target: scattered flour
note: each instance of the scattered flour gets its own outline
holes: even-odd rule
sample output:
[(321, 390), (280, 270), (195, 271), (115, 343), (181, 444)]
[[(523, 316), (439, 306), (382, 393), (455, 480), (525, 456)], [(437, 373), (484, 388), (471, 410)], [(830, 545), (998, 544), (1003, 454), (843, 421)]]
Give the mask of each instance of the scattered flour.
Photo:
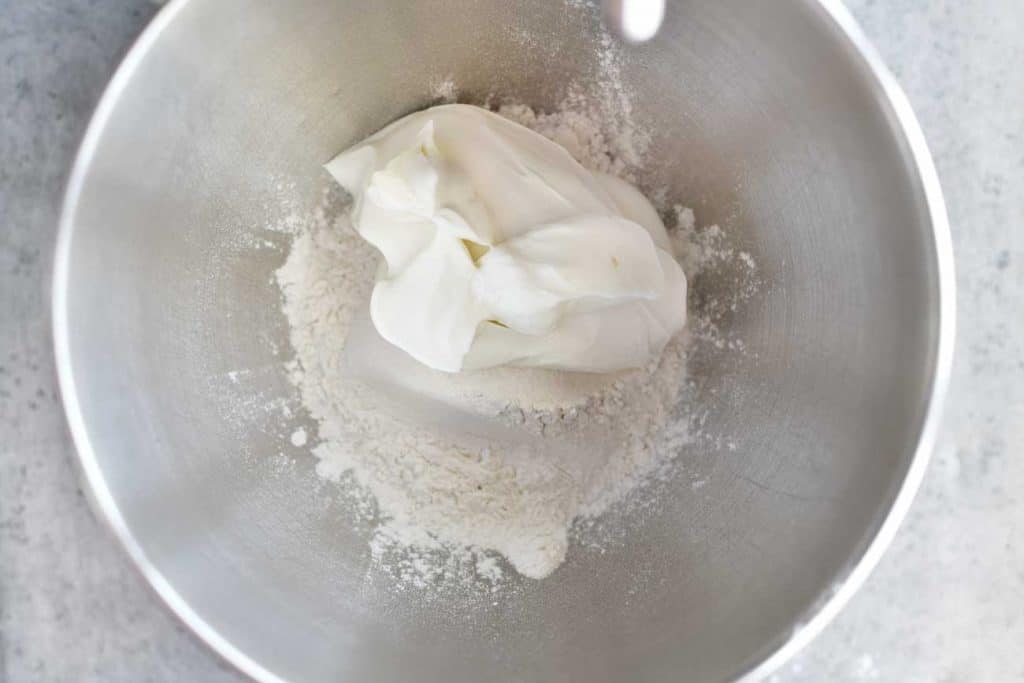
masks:
[[(332, 481), (350, 477), (375, 498), (379, 523), (370, 544), (374, 559), (388, 566), (403, 585), (427, 586), (449, 571), (469, 569), (481, 581), (496, 583), (504, 576), (498, 552), (526, 577), (541, 578), (553, 571), (565, 558), (572, 521), (597, 517), (678, 453), (690, 438), (691, 421), (679, 397), (686, 382), (687, 333), (678, 336), (648, 368), (617, 374), (556, 400), (537, 401), (539, 379), (537, 370), (507, 369), (482, 377), (474, 388), (489, 401), (485, 411), (498, 425), (527, 439), (485, 439), (403, 420), (382, 409), (373, 389), (346, 375), (341, 361), (343, 344), (373, 285), (378, 256), (353, 230), (336, 199), (326, 200), (315, 215), (290, 220), (284, 229), (294, 234), (290, 254), (277, 274), (296, 358), (289, 371), (307, 410), (319, 422), (314, 448), (320, 475)], [(560, 113), (539, 113), (523, 105), (502, 105), (497, 112), (558, 142), (588, 169), (612, 173), (631, 181), (640, 136), (632, 133), (610, 137), (588, 112), (573, 108), (571, 100)], [(678, 205), (669, 217), (670, 236), (688, 278), (696, 277), (707, 265), (735, 258), (716, 225), (697, 231), (692, 211)], [(696, 319), (693, 334), (724, 344), (709, 318)], [(455, 88), (447, 81), (438, 86), (439, 96), (454, 96)], [(306, 443), (305, 430), (292, 435), (293, 445)], [(753, 270), (753, 259), (742, 253), (738, 258)], [(438, 372), (438, 383), (451, 377)], [(494, 396), (508, 397), (495, 406)]]

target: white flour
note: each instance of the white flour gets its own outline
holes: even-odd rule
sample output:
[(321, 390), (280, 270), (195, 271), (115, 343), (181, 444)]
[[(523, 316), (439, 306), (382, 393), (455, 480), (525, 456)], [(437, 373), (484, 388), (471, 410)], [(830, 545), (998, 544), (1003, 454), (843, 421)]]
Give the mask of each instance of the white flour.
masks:
[[(450, 429), (402, 421), (381, 408), (376, 392), (347, 376), (339, 360), (354, 317), (366, 303), (374, 278), (378, 254), (353, 231), (344, 214), (331, 218), (325, 206), (318, 214), (296, 226), (289, 258), (277, 273), (296, 357), (290, 373), (308, 410), (319, 423), (314, 450), (321, 476), (335, 481), (348, 472), (376, 498), (381, 522), (371, 543), (376, 558), (404, 556), (398, 576), (421, 585), (445, 570), (444, 554), (468, 554), (479, 578), (492, 582), (501, 578), (501, 564), (486, 551), (498, 551), (524, 576), (540, 578), (554, 570), (564, 559), (573, 518), (597, 516), (663, 462), (673, 457), (688, 438), (686, 417), (680, 414), (679, 393), (685, 382), (686, 337), (675, 338), (651, 367), (606, 378), (558, 378), (551, 371), (506, 368), (465, 377), (453, 383), (450, 375), (436, 372), (437, 392), (525, 439), (477, 439)], [(539, 114), (525, 106), (503, 106), (498, 112), (564, 145), (585, 167), (629, 177), (629, 164), (616, 155), (599, 125), (582, 112)], [(722, 255), (709, 247), (693, 248), (693, 213), (680, 207), (676, 210), (679, 226), (672, 233), (688, 278), (706, 262)]]

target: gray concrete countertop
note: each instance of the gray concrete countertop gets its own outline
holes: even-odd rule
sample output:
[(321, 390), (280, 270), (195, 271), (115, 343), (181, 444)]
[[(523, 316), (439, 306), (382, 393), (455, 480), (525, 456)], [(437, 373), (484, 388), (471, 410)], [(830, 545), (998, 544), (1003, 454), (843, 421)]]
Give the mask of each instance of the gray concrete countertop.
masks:
[[(1019, 454), (1024, 435), (1024, 85), (1024, 1), (1009, 0), (849, 0), (850, 7), (906, 89), (929, 139), (948, 200), (957, 260), (960, 316), (954, 377), (939, 445), (922, 490), (895, 542), (867, 584), (822, 636), (772, 678), (779, 683), (862, 680), (931, 682), (1024, 681), (1024, 461)], [(63, 184), (73, 154), (95, 102), (123, 51), (158, 7), (149, 0), (5, 0), (0, 3), (0, 106), (5, 120), (0, 135), (0, 681), (238, 681), (242, 679), (170, 618), (86, 504), (70, 461), (72, 452), (60, 409), (51, 354), (47, 296), (51, 254)]]

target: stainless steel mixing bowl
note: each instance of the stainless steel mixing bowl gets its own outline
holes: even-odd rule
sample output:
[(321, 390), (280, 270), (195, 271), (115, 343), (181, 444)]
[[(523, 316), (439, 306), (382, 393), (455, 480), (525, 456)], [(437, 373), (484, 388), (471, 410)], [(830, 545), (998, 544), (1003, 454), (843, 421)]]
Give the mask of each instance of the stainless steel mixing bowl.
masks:
[[(473, 586), (402, 591), (369, 561), (366, 527), (353, 524), (348, 500), (317, 480), (312, 456), (288, 443), (295, 421), (278, 409), (296, 397), (281, 368), (290, 353), (272, 272), (283, 261), (286, 238), (261, 231), (288, 213), (312, 210), (328, 181), (320, 165), (358, 138), (432, 101), (437, 83), (450, 76), (467, 102), (494, 94), (553, 109), (572, 81), (587, 90), (604, 77), (597, 9), (577, 0), (417, 2), (174, 0), (162, 11), (127, 57), (102, 100), (71, 176), (57, 254), (54, 301), (56, 351), (68, 420), (95, 503), (160, 596), (202, 639), (244, 671), (263, 681), (707, 681), (762, 676), (814, 635), (866, 577), (908, 506), (931, 448), (952, 354), (954, 296), (950, 242), (937, 177), (908, 104), (837, 1), (678, 0), (655, 41), (625, 49), (621, 77), (635, 92), (633, 118), (653, 133), (654, 162), (642, 180), (692, 204), (701, 223), (719, 223), (755, 258), (763, 287), (746, 305), (721, 320), (725, 335), (744, 341), (746, 353), (708, 351), (694, 357), (692, 371), (705, 435), (718, 435), (682, 450), (669, 480), (648, 490), (651, 503), (641, 512), (613, 512), (605, 526), (621, 532), (602, 549), (576, 543), (563, 567), (545, 581), (516, 580), (491, 595)], [(728, 294), (728, 278), (695, 284), (696, 298)]]

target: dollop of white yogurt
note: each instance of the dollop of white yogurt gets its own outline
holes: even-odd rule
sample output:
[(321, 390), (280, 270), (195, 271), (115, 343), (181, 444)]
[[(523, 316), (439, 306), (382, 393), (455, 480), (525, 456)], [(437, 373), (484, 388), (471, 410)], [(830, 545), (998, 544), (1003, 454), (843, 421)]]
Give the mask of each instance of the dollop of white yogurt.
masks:
[(326, 169), (354, 197), (353, 224), (361, 236), (376, 247), (383, 256), (370, 302), (370, 318), (382, 337), (428, 367), (451, 372), (505, 365), (541, 367), (586, 372), (606, 372), (641, 367), (658, 354), (686, 321), (686, 278), (672, 255), (665, 228), (652, 206), (634, 187), (614, 177), (587, 171), (559, 145), (528, 129), (479, 107), (457, 104), (434, 107), (400, 119), (331, 160)]

